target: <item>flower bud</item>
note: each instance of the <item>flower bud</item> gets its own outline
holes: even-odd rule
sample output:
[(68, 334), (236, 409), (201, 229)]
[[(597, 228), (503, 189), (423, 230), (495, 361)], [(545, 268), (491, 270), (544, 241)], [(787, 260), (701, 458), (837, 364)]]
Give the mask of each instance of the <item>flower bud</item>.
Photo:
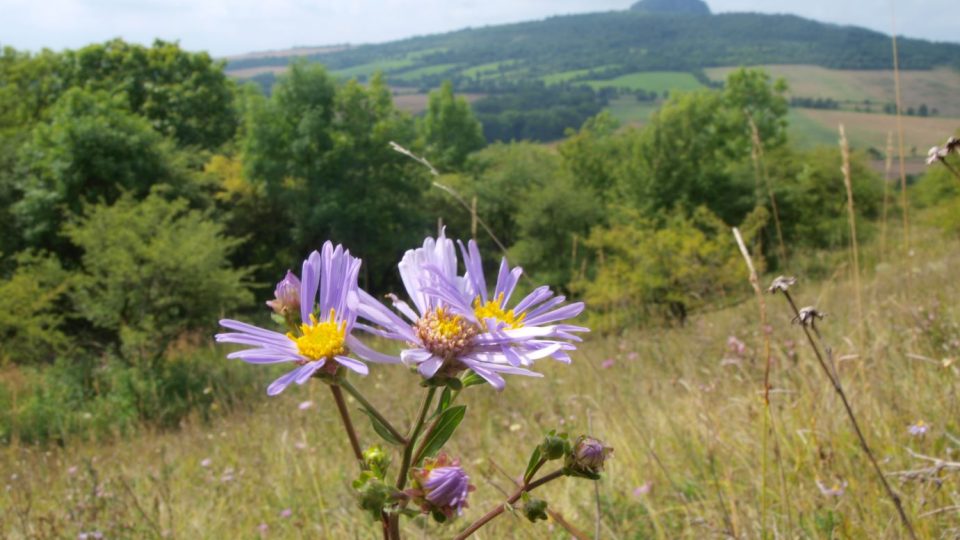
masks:
[(531, 522), (535, 523), (539, 520), (547, 520), (548, 518), (546, 511), (548, 506), (546, 501), (539, 499), (530, 499), (523, 505), (523, 514)]
[(382, 480), (385, 477), (387, 469), (391, 461), (389, 456), (380, 445), (375, 445), (370, 447), (363, 452), (363, 458), (366, 465), (374, 475)]
[(277, 314), (285, 317), (289, 315), (296, 314), (300, 308), (300, 294), (301, 282), (289, 269), (284, 279), (277, 283), (275, 290), (275, 299), (265, 303)]
[(369, 471), (364, 471), (353, 483), (353, 487), (355, 488), (361, 508), (369, 512), (373, 519), (379, 519), (384, 508), (394, 497), (396, 490), (392, 487), (385, 484), (381, 479), (376, 477)]
[(558, 435), (551, 431), (544, 439), (540, 446), (540, 453), (543, 458), (549, 460), (555, 460), (563, 457), (570, 452), (570, 444), (565, 435)]
[(452, 460), (445, 454), (440, 454), (436, 459), (426, 460), (424, 466), (411, 472), (412, 486), (406, 493), (419, 505), (424, 513), (431, 513), (438, 522), (453, 518), (462, 513), (462, 509), (468, 506), (467, 501), (468, 494), (476, 488), (469, 483), (469, 477), (459, 465), (459, 460)]
[(597, 479), (602, 471), (605, 462), (613, 452), (613, 448), (606, 446), (600, 441), (591, 437), (579, 436), (571, 453), (567, 455), (565, 466), (565, 472), (569, 475), (586, 477), (592, 479)]

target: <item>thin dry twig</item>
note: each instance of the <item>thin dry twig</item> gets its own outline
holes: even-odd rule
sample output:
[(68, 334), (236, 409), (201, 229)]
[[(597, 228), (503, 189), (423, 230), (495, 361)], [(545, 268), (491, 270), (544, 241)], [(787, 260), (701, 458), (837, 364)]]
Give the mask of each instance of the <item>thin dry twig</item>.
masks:
[[(816, 357), (821, 368), (831, 383), (835, 391), (840, 398), (846, 413), (860, 444), (861, 448), (875, 470), (877, 476), (889, 497), (894, 504), (904, 527), (913, 540), (917, 538), (911, 522), (904, 509), (900, 498), (887, 481), (886, 476), (882, 470), (867, 442), (841, 383), (839, 375), (828, 367), (828, 362), (814, 338), (814, 332), (820, 342), (824, 341), (816, 326), (816, 320), (823, 317), (810, 308), (804, 308), (803, 312), (798, 308), (789, 291), (789, 285), (776, 287), (778, 281), (783, 278), (778, 278), (770, 289), (771, 292), (782, 292), (801, 326)], [(832, 359), (831, 349), (824, 345), (831, 363)], [(797, 280), (791, 279), (790, 286)]]

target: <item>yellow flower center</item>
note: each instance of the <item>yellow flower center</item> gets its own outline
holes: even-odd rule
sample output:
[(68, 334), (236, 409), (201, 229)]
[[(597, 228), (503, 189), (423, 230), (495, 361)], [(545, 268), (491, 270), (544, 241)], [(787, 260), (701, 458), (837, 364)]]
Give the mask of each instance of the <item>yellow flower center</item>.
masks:
[(504, 294), (500, 293), (495, 299), (491, 300), (484, 304), (479, 296), (474, 300), (474, 309), (477, 319), (483, 324), (486, 319), (493, 318), (503, 323), (513, 329), (522, 328), (526, 313), (516, 316), (514, 309), (504, 310), (503, 306), (504, 302)]
[(458, 315), (451, 315), (442, 308), (437, 309), (422, 316), (414, 326), (414, 330), (425, 348), (434, 354), (445, 359), (454, 358), (461, 354), (471, 346), (473, 339), (478, 333), (476, 327)]
[(310, 314), (310, 324), (304, 323), (300, 326), (301, 335), (297, 336), (288, 332), (287, 337), (295, 343), (301, 355), (313, 361), (328, 359), (338, 355), (346, 354), (347, 350), (344, 345), (346, 337), (346, 321), (341, 322), (339, 327), (335, 321), (335, 310), (331, 308), (328, 320), (324, 322), (319, 322), (314, 314)]

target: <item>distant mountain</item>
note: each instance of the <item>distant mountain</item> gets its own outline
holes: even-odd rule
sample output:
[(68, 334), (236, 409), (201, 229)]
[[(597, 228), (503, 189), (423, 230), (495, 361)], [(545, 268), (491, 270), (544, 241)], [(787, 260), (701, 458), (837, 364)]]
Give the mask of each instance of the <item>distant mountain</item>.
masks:
[(711, 11), (707, 4), (701, 0), (641, 0), (629, 8), (633, 11), (648, 13), (670, 13), (679, 14), (710, 15)]
[[(887, 69), (892, 65), (890, 37), (881, 33), (857, 27), (828, 24), (793, 16), (744, 13), (693, 16), (674, 13), (626, 11), (560, 16), (538, 21), (463, 30), (372, 45), (363, 45), (303, 56), (347, 77), (365, 75), (382, 69), (390, 79), (427, 86), (451, 78), (459, 88), (471, 86), (488, 73), (517, 80), (575, 72), (571, 78), (611, 78), (638, 71), (695, 71), (709, 67), (772, 64), (805, 64), (842, 69)], [(960, 45), (905, 38), (899, 40), (901, 66), (906, 69), (928, 69), (940, 66), (960, 67)], [(274, 56), (228, 60), (228, 70), (268, 69), (287, 65), (292, 56)], [(639, 6), (661, 6), (665, 0), (644, 0)], [(687, 1), (675, 0), (666, 3), (675, 8), (687, 6)]]

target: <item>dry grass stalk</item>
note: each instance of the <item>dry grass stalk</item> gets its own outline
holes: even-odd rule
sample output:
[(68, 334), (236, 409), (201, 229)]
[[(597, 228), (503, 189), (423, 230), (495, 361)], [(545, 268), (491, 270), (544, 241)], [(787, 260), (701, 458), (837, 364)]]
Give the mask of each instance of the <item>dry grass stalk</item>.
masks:
[(842, 169), (847, 195), (847, 207), (851, 238), (851, 247), (853, 259), (853, 281), (856, 295), (859, 336), (859, 344), (861, 348), (865, 346), (865, 337), (864, 316), (861, 281), (861, 272), (856, 224), (855, 203), (853, 193), (850, 160), (850, 150), (843, 124), (839, 128), (841, 153), (842, 157)]
[(757, 127), (751, 116), (747, 115), (749, 124), (751, 128), (752, 150), (751, 154), (754, 164), (755, 172), (757, 176), (757, 184), (762, 179), (768, 193), (774, 218), (778, 241), (779, 254), (782, 266), (788, 266), (788, 261), (779, 214), (778, 205), (776, 199), (765, 163), (764, 158), (762, 141)]
[(890, 202), (890, 188), (892, 164), (894, 150), (893, 143), (893, 131), (888, 132), (885, 159), (884, 189), (881, 231), (881, 256), (885, 261), (887, 257), (887, 241), (888, 217)]
[(901, 83), (897, 40), (896, 33), (896, 15), (892, 12), (892, 40), (896, 109), (899, 155), (899, 168), (901, 188), (901, 209), (903, 221), (904, 237), (904, 251), (908, 259), (911, 251), (909, 212), (905, 164), (905, 150), (903, 120)]
[[(772, 415), (770, 407), (770, 375), (772, 362), (770, 334), (767, 330), (768, 325), (767, 308), (763, 291), (760, 285), (759, 276), (753, 263), (752, 258), (740, 232), (737, 228), (733, 228), (733, 234), (749, 271), (749, 281), (756, 295), (759, 309), (760, 323), (760, 331), (764, 341), (764, 356), (765, 364), (763, 398), (765, 411), (762, 435), (762, 462), (761, 511), (761, 537), (766, 538), (766, 517), (767, 511), (766, 486), (768, 443), (768, 433), (772, 428)], [(786, 495), (786, 484), (778, 442), (774, 441), (783, 501), (789, 500)], [(788, 505), (787, 509), (788, 525), (792, 529), (792, 516)]]

